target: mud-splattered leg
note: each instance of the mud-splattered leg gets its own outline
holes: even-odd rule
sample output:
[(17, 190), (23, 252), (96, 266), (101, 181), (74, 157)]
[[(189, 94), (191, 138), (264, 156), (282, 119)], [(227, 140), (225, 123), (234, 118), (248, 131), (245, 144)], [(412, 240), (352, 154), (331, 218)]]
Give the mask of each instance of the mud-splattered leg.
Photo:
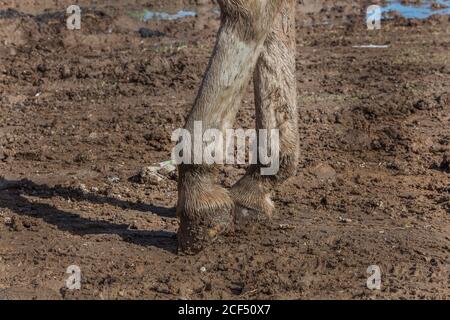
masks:
[(275, 18), (275, 23), (264, 44), (264, 48), (257, 63), (254, 75), (256, 114), (256, 125), (258, 129), (279, 129), (280, 168), (278, 174), (265, 176), (260, 173), (261, 165), (251, 165), (244, 177), (233, 186), (230, 193), (235, 203), (236, 226), (242, 226), (270, 218), (273, 212), (274, 206), (270, 198), (273, 188), (295, 174), (298, 160), (298, 127), (296, 99), (295, 58), (295, 0), (287, 0), (282, 6), (281, 13)]
[[(201, 121), (203, 129), (218, 129), (223, 132), (228, 128), (232, 128), (237, 110), (242, 99), (242, 95), (251, 77), (269, 31), (273, 24), (273, 17), (279, 13), (281, 0), (219, 0), (222, 12), (221, 26), (214, 52), (197, 98), (185, 127), (192, 135), (196, 121)], [(229, 228), (233, 221), (234, 203), (225, 189), (215, 183), (215, 167), (202, 164), (184, 164), (179, 166), (178, 200), (177, 213), (180, 219), (180, 227), (178, 233), (179, 249), (186, 253), (195, 253), (199, 251), (207, 244)]]

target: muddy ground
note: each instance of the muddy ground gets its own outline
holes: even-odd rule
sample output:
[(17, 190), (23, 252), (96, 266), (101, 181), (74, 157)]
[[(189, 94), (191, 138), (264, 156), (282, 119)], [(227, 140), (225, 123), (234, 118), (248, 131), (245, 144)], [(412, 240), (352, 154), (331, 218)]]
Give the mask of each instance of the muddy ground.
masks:
[[(318, 299), (450, 299), (450, 54), (450, 16), (434, 16), (426, 20), (407, 20), (398, 16), (382, 22), (382, 30), (368, 31), (364, 22), (365, 1), (302, 1), (298, 8), (298, 53), (297, 66), (301, 144), (301, 158), (298, 175), (276, 190), (274, 197), (277, 208), (275, 221), (246, 233), (227, 236), (197, 256), (181, 256), (176, 253), (176, 175), (167, 175), (162, 182), (151, 184), (135, 177), (141, 168), (170, 158), (172, 130), (182, 126), (202, 79), (219, 24), (219, 16), (209, 1), (120, 1), (98, 1), (96, 6), (78, 0), (83, 10), (81, 31), (66, 31), (64, 12), (70, 1), (0, 1), (0, 261), (0, 298), (7, 299)], [(160, 8), (164, 5), (197, 10), (200, 15), (175, 21), (140, 21), (135, 15), (143, 8)], [(252, 128), (254, 119), (252, 89), (250, 84), (235, 126)], [(69, 265), (80, 266), (82, 274), (81, 290), (66, 290), (66, 270)], [(382, 290), (366, 289), (369, 265), (381, 266)], [(245, 167), (225, 167), (221, 172), (221, 181), (228, 187), (244, 172)], [(165, 36), (142, 38), (137, 31), (141, 26), (162, 32)], [(389, 45), (385, 48), (354, 48), (366, 44)]]

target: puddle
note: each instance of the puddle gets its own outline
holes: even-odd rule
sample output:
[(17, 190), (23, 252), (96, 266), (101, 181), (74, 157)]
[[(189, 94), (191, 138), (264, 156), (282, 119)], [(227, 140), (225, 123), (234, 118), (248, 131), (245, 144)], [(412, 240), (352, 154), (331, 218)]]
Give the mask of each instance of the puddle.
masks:
[(199, 11), (192, 9), (185, 9), (177, 11), (166, 10), (162, 11), (153, 11), (145, 9), (138, 12), (134, 12), (130, 14), (133, 17), (146, 22), (154, 20), (166, 20), (171, 21), (191, 17), (197, 17), (201, 15), (205, 14), (209, 12), (218, 15), (221, 13), (220, 8), (214, 7), (215, 8), (210, 8), (206, 10), (199, 9)]
[[(403, 17), (409, 19), (415, 18), (416, 19), (426, 19), (433, 15), (450, 15), (450, 0), (425, 0), (421, 1), (416, 4), (403, 4), (401, 0), (386, 0), (387, 4), (382, 9), (383, 18), (387, 19), (391, 18), (391, 13), (396, 12)], [(160, 11), (151, 11), (146, 9), (132, 14), (134, 17), (144, 21), (159, 20), (176, 20), (191, 17), (197, 17), (200, 13), (193, 9), (182, 10), (170, 12), (170, 10)], [(216, 14), (220, 14), (220, 9), (216, 7), (215, 8), (208, 10)]]
[(144, 21), (155, 20), (175, 20), (190, 17), (196, 17), (198, 12), (194, 11), (189, 11), (181, 10), (174, 14), (163, 12), (146, 11), (143, 18)]
[(354, 48), (388, 48), (391, 46), (387, 45), (376, 45), (371, 44), (367, 45), (357, 45), (351, 46)]
[(134, 17), (144, 21), (159, 20), (167, 20), (169, 21), (176, 20), (184, 18), (193, 17), (197, 17), (197, 12), (192, 10), (181, 10), (175, 13), (161, 12), (146, 10), (142, 10), (144, 11), (130, 14)]
[(428, 1), (424, 0), (417, 4), (411, 4), (409, 5), (400, 3), (403, 1), (395, 0), (387, 0), (388, 4), (382, 8), (382, 13), (386, 14), (385, 18), (389, 18), (389, 14), (395, 11), (399, 13), (403, 17), (409, 19), (426, 19), (433, 15), (446, 15), (450, 14), (450, 0), (442, 0)]

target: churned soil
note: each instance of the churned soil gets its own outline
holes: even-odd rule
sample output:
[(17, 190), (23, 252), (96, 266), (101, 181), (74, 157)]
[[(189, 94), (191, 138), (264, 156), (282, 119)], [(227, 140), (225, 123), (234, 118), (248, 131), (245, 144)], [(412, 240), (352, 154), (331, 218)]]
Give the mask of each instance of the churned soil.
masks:
[[(275, 190), (276, 216), (273, 222), (222, 238), (197, 256), (177, 255), (176, 173), (166, 174), (161, 181), (140, 179), (141, 168), (170, 159), (172, 130), (182, 127), (199, 87), (211, 53), (219, 23), (217, 5), (205, 1), (97, 1), (95, 7), (87, 1), (78, 1), (82, 8), (82, 30), (66, 30), (65, 9), (71, 1), (0, 1), (0, 299), (325, 299), (450, 299), (450, 60), (450, 16), (434, 16), (425, 20), (407, 20), (397, 15), (382, 21), (382, 30), (368, 31), (364, 20), (367, 1), (298, 1), (297, 72), (301, 155), (297, 175)], [(166, 10), (194, 9), (199, 15), (171, 21), (142, 21), (139, 16), (143, 9)], [(250, 83), (235, 126), (252, 129), (254, 120), (253, 90)], [(221, 169), (220, 181), (229, 188), (246, 169), (242, 166), (227, 166)], [(81, 290), (66, 289), (67, 269), (71, 264), (81, 267)], [(381, 270), (381, 290), (369, 290), (366, 285), (368, 266), (377, 264)], [(155, 32), (143, 37), (141, 27)], [(384, 47), (363, 47), (370, 44)]]

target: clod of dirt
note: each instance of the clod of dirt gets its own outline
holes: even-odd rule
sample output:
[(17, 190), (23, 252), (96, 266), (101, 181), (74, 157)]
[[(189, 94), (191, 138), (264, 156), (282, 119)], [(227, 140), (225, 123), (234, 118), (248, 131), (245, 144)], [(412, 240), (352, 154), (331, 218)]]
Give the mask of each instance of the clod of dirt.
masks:
[(318, 179), (322, 181), (333, 180), (336, 176), (336, 171), (329, 165), (325, 163), (320, 163), (311, 170), (311, 173)]
[(138, 222), (134, 220), (129, 226), (129, 229), (133, 230), (137, 230), (139, 229)]
[(159, 167), (151, 166), (147, 167), (145, 167), (141, 169), (141, 170), (135, 178), (135, 179), (138, 183), (156, 185), (160, 183), (164, 178), (161, 174), (158, 173)]
[(4, 220), (4, 224), (7, 225), (11, 225), (12, 221), (13, 220), (9, 217), (5, 217)]
[(48, 68), (46, 64), (45, 63), (41, 63), (43, 64), (39, 64), (37, 67), (37, 70), (42, 73), (44, 73), (48, 71)]
[(17, 216), (13, 216), (11, 219), (11, 221), (10, 226), (13, 231), (22, 231), (24, 228), (24, 226), (21, 220)]
[(447, 153), (443, 155), (443, 158), (441, 162), (440, 163), (435, 161), (434, 161), (430, 167), (430, 169), (441, 171), (448, 173), (450, 173), (450, 153)]
[(450, 173), (450, 152), (449, 154), (445, 154), (443, 157), (443, 159), (439, 167), (442, 171), (449, 173)]
[(16, 56), (17, 54), (17, 50), (15, 48), (11, 47), (9, 50), (9, 54), (12, 56)]
[(63, 65), (60, 69), (60, 74), (62, 79), (66, 79), (71, 77), (72, 75), (72, 73), (70, 67), (67, 65)]
[(329, 205), (328, 204), (328, 198), (325, 196), (321, 198), (320, 201), (320, 205), (325, 206)]
[[(170, 139), (170, 134), (166, 133), (168, 132), (162, 128), (154, 128), (156, 129), (144, 135), (144, 138), (155, 151), (166, 151), (170, 149), (171, 142)], [(161, 62), (161, 66), (165, 63)]]
[(166, 34), (162, 32), (158, 31), (156, 31), (146, 28), (140, 28), (138, 32), (142, 38), (160, 37), (162, 37), (166, 35)]

